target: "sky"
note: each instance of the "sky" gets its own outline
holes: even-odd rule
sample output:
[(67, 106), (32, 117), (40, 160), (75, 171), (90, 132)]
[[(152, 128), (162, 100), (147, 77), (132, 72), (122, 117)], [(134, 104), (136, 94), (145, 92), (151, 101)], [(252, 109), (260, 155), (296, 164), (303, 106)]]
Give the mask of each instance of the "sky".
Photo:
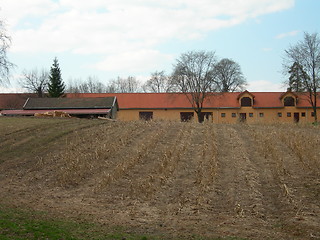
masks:
[(193, 51), (214, 51), (218, 59), (230, 58), (239, 64), (248, 83), (247, 90), (252, 91), (286, 91), (283, 81), (287, 78), (282, 74), (282, 63), (285, 50), (302, 40), (304, 32), (313, 33), (320, 33), (319, 16), (320, 0), (89, 0), (0, 0), (0, 19), (5, 22), (7, 33), (12, 37), (12, 44), (8, 54), (9, 60), (16, 65), (12, 73), (10, 85), (0, 87), (0, 92), (13, 92), (20, 91), (18, 81), (23, 70), (50, 69), (54, 58), (58, 58), (64, 82), (79, 79), (85, 80), (92, 75), (107, 85), (112, 78), (133, 76), (143, 82), (149, 78), (152, 72), (164, 70), (168, 75), (172, 72), (173, 66), (182, 53)]

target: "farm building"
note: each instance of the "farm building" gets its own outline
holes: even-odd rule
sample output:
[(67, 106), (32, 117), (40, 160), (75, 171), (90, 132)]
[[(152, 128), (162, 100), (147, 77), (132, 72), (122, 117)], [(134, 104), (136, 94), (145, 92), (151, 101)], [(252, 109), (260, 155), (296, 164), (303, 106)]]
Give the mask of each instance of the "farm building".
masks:
[[(214, 93), (208, 97), (204, 103), (203, 112), (203, 118), (209, 119), (215, 123), (236, 123), (240, 121), (250, 123), (256, 123), (263, 122), (267, 123), (278, 122), (301, 122), (305, 123), (314, 121), (313, 110), (308, 98), (307, 93), (279, 92), (251, 92), (246, 91), (242, 92), (220, 93)], [(120, 106), (118, 115), (118, 119), (126, 121), (143, 119), (172, 120), (178, 120), (185, 121), (196, 117), (193, 108), (185, 95), (181, 93), (123, 93), (81, 94), (67, 94), (66, 98), (99, 97), (103, 97), (115, 95), (117, 98)], [(320, 107), (318, 107), (318, 116), (319, 118)], [(318, 104), (320, 101), (320, 93), (318, 99)]]
[(88, 118), (105, 117), (115, 119), (117, 114), (118, 108), (117, 98), (113, 96), (104, 96), (106, 97), (86, 98), (28, 98), (24, 104), (22, 109), (10, 110), (2, 110), (0, 114), (7, 116), (17, 115), (26, 116), (33, 116), (38, 114), (42, 114), (50, 112), (58, 112), (68, 114), (71, 116), (82, 118)]
[[(125, 121), (144, 119), (186, 121), (196, 117), (194, 110), (185, 95), (181, 93), (69, 93), (63, 98), (54, 99), (50, 98), (35, 99), (31, 98), (27, 101), (22, 110), (16, 111), (16, 114), (25, 115), (27, 112), (30, 116), (36, 112), (40, 112), (52, 110), (62, 110), (67, 112), (72, 115), (82, 117), (106, 115), (114, 119), (116, 110), (118, 109), (117, 119)], [(202, 117), (216, 123), (234, 123), (241, 122), (254, 123), (295, 122), (310, 123), (314, 121), (313, 109), (309, 101), (307, 93), (280, 92), (246, 92), (214, 93), (208, 97), (204, 103)], [(8, 111), (1, 110), (2, 114), (8, 115)], [(103, 98), (108, 99), (105, 103), (101, 103)], [(316, 107), (319, 109), (317, 112), (319, 118), (320, 107)], [(318, 98), (318, 104), (320, 101), (320, 92)], [(0, 106), (3, 105), (0, 101)], [(116, 99), (115, 103), (112, 102)]]

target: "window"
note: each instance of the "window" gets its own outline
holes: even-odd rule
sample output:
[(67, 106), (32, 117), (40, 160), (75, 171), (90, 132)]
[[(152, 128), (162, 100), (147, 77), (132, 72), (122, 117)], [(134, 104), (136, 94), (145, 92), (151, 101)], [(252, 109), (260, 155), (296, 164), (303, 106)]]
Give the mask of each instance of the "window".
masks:
[(223, 117), (223, 119), (226, 115), (226, 113), (221, 113), (221, 117)]
[(305, 111), (304, 113), (303, 111), (301, 114), (301, 117), (305, 117), (306, 115)]
[(148, 121), (152, 119), (153, 119), (153, 112), (139, 112), (139, 119), (142, 120)]
[(235, 118), (236, 117), (236, 113), (232, 113), (232, 118)]
[(253, 113), (249, 113), (249, 117), (253, 117)]
[(291, 112), (288, 112), (287, 115), (287, 117), (291, 117)]
[(311, 117), (315, 117), (315, 113), (313, 112), (311, 112)]
[(282, 117), (282, 113), (280, 112), (278, 112), (278, 117)]
[(246, 106), (244, 107), (248, 106), (252, 106), (252, 99), (249, 97), (244, 97), (242, 98), (241, 99), (241, 106)]
[(180, 118), (182, 122), (186, 122), (192, 120), (192, 119), (194, 116), (194, 112), (180, 112)]
[(290, 97), (285, 97), (284, 100), (284, 106), (295, 106), (295, 102), (294, 98), (289, 96)]
[(260, 117), (264, 117), (264, 113), (259, 113), (259, 115)]

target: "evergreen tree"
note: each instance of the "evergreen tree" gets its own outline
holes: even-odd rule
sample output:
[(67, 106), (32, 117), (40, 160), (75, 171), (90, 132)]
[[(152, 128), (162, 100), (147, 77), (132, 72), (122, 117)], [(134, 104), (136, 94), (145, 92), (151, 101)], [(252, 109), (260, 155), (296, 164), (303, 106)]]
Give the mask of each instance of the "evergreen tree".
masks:
[(57, 58), (55, 58), (52, 66), (50, 70), (49, 83), (48, 88), (48, 92), (50, 97), (61, 97), (64, 93), (65, 88), (65, 84), (64, 84), (61, 76), (61, 72)]
[(298, 92), (302, 92), (307, 90), (305, 84), (306, 80), (308, 80), (308, 76), (301, 65), (299, 63), (295, 62), (294, 63), (290, 68), (289, 73), (290, 74), (289, 81), (289, 88), (293, 91)]

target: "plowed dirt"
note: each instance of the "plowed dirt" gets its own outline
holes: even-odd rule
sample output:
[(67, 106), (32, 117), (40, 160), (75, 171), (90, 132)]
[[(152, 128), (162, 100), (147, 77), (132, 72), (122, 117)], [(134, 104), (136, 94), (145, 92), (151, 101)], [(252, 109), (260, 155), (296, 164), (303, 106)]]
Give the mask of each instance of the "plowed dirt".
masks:
[(110, 226), (121, 226), (130, 231), (172, 238), (180, 237), (188, 239), (195, 235), (209, 238), (232, 236), (249, 239), (320, 239), (320, 128), (312, 126), (288, 125), (216, 125), (209, 123), (200, 124), (172, 122), (107, 122), (96, 120), (0, 118), (0, 202), (49, 212), (54, 215), (98, 222)]

